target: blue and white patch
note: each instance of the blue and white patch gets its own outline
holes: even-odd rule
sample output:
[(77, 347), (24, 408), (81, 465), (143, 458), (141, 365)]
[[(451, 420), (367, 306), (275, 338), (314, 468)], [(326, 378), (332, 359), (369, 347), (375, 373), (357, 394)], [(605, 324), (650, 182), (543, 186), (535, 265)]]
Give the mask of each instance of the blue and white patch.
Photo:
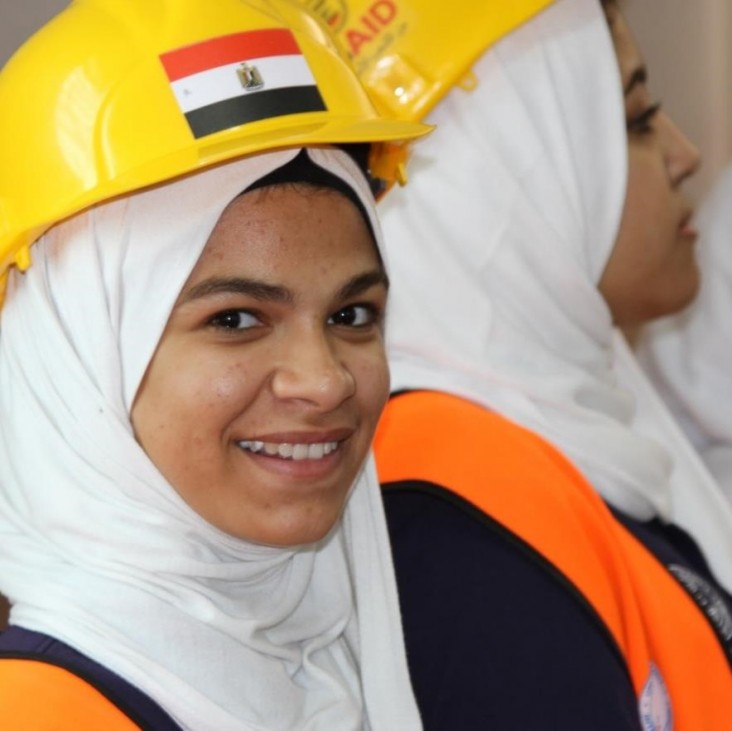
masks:
[(664, 681), (658, 668), (651, 662), (649, 676), (639, 698), (639, 712), (643, 731), (673, 731), (673, 716), (670, 698)]

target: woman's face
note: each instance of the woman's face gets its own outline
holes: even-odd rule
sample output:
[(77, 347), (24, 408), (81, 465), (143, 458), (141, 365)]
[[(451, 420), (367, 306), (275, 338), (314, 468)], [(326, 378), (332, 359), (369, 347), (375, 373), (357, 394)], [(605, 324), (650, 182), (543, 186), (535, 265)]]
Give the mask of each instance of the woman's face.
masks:
[(238, 197), (224, 212), (177, 301), (133, 405), (131, 416), (137, 439), (164, 476), (190, 506), (211, 524), (236, 537), (272, 545), (293, 545), (320, 540), (338, 520), (351, 485), (367, 453), (377, 421), (388, 394), (388, 374), (381, 335), (388, 285), (370, 232), (357, 208), (339, 192), (290, 184), (257, 190)]
[(617, 10), (610, 9), (612, 31), (624, 88), (628, 137), (629, 167), (626, 200), (617, 240), (599, 283), (599, 288), (610, 308), (615, 324), (629, 328), (657, 317), (673, 313), (691, 302), (699, 287), (699, 275), (694, 254), (696, 232), (690, 222), (692, 209), (681, 193), (681, 184), (699, 165), (698, 151), (650, 97), (646, 84), (646, 73), (641, 56), (624, 18)]

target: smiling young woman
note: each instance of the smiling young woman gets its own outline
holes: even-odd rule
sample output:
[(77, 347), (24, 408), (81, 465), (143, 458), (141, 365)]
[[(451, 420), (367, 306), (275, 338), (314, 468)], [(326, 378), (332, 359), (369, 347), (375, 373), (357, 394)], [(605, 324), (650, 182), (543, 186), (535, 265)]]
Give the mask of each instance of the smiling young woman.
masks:
[(296, 184), (257, 189), (240, 196), (226, 208), (179, 296), (133, 404), (131, 419), (138, 439), (154, 462), (190, 505), (208, 521), (232, 535), (266, 544), (293, 545), (319, 541), (336, 522), (371, 441), (376, 423), (388, 395), (388, 374), (383, 341), (383, 318), (388, 284), (367, 220), (349, 199), (335, 191)]
[(389, 386), (382, 331), (388, 289), (373, 193), (399, 177), (406, 142), (427, 129), (377, 115), (354, 75), (313, 20), (286, 2), (147, 0), (79, 0), (40, 32), (0, 75), (0, 246), (1, 284), (7, 284), (0, 327), (0, 589), (11, 601), (10, 627), (0, 635), (0, 714), (4, 728), (195, 731), (388, 730), (421, 728), (406, 667), (393, 571), (370, 443)]

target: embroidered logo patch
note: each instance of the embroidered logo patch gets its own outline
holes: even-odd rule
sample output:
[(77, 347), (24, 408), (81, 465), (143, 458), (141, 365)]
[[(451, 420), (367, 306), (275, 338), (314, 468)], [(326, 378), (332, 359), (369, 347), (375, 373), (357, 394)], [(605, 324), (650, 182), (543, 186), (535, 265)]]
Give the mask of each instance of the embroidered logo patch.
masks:
[(651, 662), (649, 676), (640, 696), (639, 703), (639, 710), (643, 731), (673, 731), (673, 717), (671, 704), (667, 689), (659, 670), (655, 665)]
[(668, 569), (685, 588), (709, 619), (722, 639), (728, 646), (732, 641), (732, 617), (721, 595), (703, 578), (688, 568), (674, 564), (669, 564)]

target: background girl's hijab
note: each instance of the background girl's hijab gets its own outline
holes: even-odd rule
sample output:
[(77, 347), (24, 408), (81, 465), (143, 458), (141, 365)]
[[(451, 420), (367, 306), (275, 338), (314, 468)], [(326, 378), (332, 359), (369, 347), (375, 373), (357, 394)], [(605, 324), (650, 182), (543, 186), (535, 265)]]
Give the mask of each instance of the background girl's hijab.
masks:
[[(403, 654), (396, 593), (377, 481), (370, 460), (353, 487), (342, 523), (318, 544), (289, 550), (252, 545), (223, 534), (196, 515), (158, 473), (134, 438), (127, 414), (175, 300), (224, 208), (238, 193), (296, 156), (297, 150), (251, 157), (103, 205), (54, 227), (34, 248), (34, 265), (24, 277), (13, 275), (2, 317), (0, 348), (0, 588), (13, 602), (12, 623), (56, 636), (111, 668), (158, 700), (184, 728), (200, 731), (228, 729), (414, 729), (420, 727)], [(345, 182), (358, 195), (380, 245), (380, 233), (365, 179), (345, 152), (309, 149), (312, 160)]]
[(638, 370), (622, 338), (614, 332), (608, 308), (596, 287), (614, 243), (626, 191), (627, 145), (621, 83), (607, 23), (597, 0), (560, 0), (488, 51), (474, 69), (481, 84), (470, 95), (456, 88), (436, 109), (429, 122), (437, 125), (437, 131), (415, 149), (409, 190), (388, 196), (381, 210), (388, 246), (392, 286), (388, 327), (393, 389), (435, 388), (462, 396), (501, 413), (544, 436), (568, 455), (609, 503), (637, 519), (669, 518), (692, 532), (710, 560), (718, 578), (732, 588), (732, 514), (720, 512), (719, 491), (698, 463), (673, 464), (684, 452), (680, 435)]
[(697, 254), (702, 275), (701, 289), (697, 300), (680, 315), (662, 320), (645, 330), (638, 347), (642, 363), (725, 492), (728, 501), (732, 504), (732, 246), (732, 167), (728, 167), (705, 202), (698, 218), (700, 237)]

